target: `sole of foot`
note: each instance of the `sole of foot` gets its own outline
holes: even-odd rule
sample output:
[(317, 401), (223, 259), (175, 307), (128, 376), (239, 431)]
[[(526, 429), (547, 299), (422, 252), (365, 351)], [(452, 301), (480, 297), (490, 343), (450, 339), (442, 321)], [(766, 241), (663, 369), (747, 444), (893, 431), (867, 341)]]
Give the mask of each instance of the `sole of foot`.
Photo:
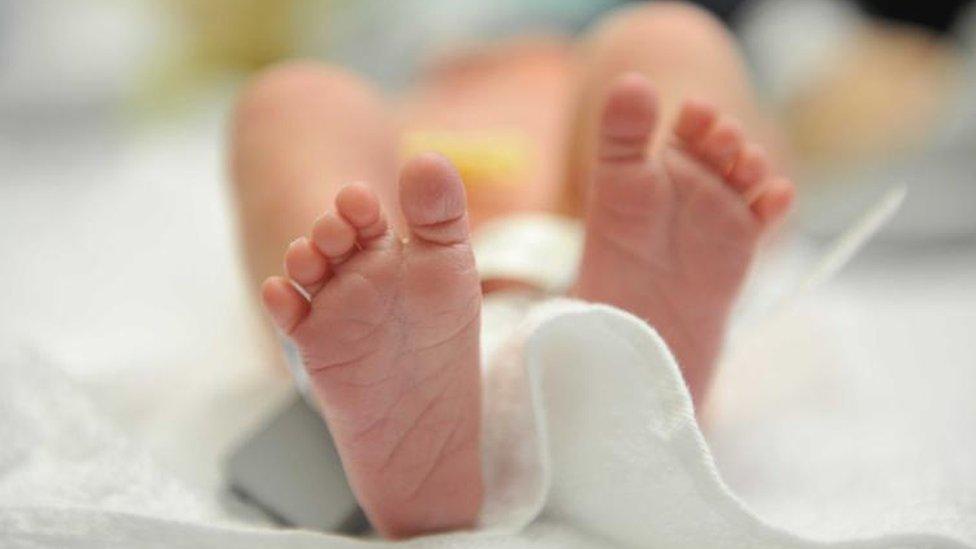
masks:
[(314, 391), (334, 439), (353, 490), (374, 527), (385, 536), (395, 538), (472, 526), (481, 504), (479, 338), (481, 291), (469, 240), (464, 190), (459, 177), (447, 160), (435, 155), (422, 155), (405, 164), (400, 177), (399, 200), (408, 231), (403, 239), (394, 234), (375, 194), (364, 184), (351, 185), (338, 192), (333, 209), (317, 219), (309, 234), (294, 241), (285, 252), (285, 277), (272, 277), (263, 283), (262, 298), (273, 321), (300, 349)]
[(683, 105), (662, 146), (650, 153), (659, 121), (659, 103), (653, 86), (640, 74), (627, 74), (618, 79), (609, 91), (599, 126), (598, 157), (588, 194), (585, 246), (574, 294), (582, 299), (614, 305), (647, 320), (662, 336), (675, 355), (696, 405), (701, 404), (714, 370), (731, 310), (745, 280), (762, 236), (783, 218), (792, 203), (795, 188), (789, 180), (771, 174), (771, 165), (762, 147), (746, 140), (741, 125), (706, 102), (689, 99)]

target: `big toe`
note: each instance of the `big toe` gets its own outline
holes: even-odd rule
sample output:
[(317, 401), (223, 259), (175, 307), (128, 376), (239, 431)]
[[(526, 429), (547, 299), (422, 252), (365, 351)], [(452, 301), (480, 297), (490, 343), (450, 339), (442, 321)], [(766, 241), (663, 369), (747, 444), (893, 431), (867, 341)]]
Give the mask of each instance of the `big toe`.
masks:
[(600, 121), (598, 154), (601, 161), (640, 161), (645, 158), (647, 147), (658, 118), (658, 101), (656, 93), (647, 79), (638, 73), (627, 73), (616, 80), (608, 93)]
[(402, 168), (399, 191), (401, 208), (405, 219), (413, 235), (419, 239), (445, 245), (465, 241), (468, 236), (468, 224), (465, 192), (460, 176), (457, 171), (447, 159), (437, 154), (429, 153), (413, 158)]

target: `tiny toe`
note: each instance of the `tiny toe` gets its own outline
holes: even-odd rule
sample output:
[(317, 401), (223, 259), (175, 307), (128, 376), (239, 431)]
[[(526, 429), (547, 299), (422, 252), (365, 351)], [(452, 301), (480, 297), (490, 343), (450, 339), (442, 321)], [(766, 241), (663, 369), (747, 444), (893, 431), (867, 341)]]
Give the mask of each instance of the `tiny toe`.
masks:
[(629, 73), (620, 77), (611, 88), (608, 94), (600, 122), (598, 152), (600, 160), (624, 162), (641, 161), (646, 157), (648, 145), (658, 118), (658, 101), (656, 93), (646, 78), (638, 73)]
[(712, 169), (723, 175), (728, 174), (740, 153), (744, 143), (744, 132), (738, 123), (729, 119), (725, 119), (718, 122), (711, 133), (701, 140), (696, 151), (702, 160), (710, 165)]
[(282, 277), (270, 277), (262, 285), (261, 290), (262, 300), (275, 325), (285, 334), (290, 333), (295, 327), (307, 314), (310, 307), (309, 303), (289, 281)]
[(374, 191), (363, 183), (355, 183), (342, 188), (336, 196), (335, 204), (338, 214), (357, 230), (360, 239), (370, 239), (384, 234), (387, 228), (387, 224), (381, 210), (379, 200)]
[(285, 269), (287, 276), (311, 293), (317, 290), (328, 274), (329, 270), (328, 260), (316, 249), (306, 237), (301, 237), (290, 244), (285, 254)]
[(333, 262), (340, 261), (352, 250), (356, 242), (356, 232), (350, 224), (333, 212), (329, 212), (320, 217), (315, 223), (312, 232), (312, 240), (319, 251)]
[(763, 224), (771, 224), (779, 222), (789, 210), (795, 196), (795, 187), (790, 181), (784, 178), (777, 178), (763, 186), (763, 191), (751, 205), (752, 211)]
[(710, 132), (717, 118), (717, 109), (711, 104), (701, 100), (688, 100), (683, 104), (674, 127), (674, 135), (687, 145), (695, 145)]
[(464, 241), (468, 236), (468, 227), (465, 192), (460, 176), (454, 167), (445, 157), (432, 153), (417, 156), (406, 163), (401, 172), (399, 191), (401, 209), (412, 233), (420, 239), (437, 244), (447, 245)]
[(742, 194), (747, 194), (758, 184), (765, 179), (769, 172), (769, 161), (763, 149), (755, 144), (748, 144), (743, 149), (729, 175), (728, 182), (733, 189)]

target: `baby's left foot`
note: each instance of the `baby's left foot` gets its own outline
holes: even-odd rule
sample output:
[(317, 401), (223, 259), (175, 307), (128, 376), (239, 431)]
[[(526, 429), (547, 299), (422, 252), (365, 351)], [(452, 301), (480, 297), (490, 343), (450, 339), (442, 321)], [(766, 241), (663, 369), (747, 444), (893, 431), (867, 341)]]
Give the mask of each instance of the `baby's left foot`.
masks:
[(410, 238), (402, 241), (390, 229), (376, 194), (363, 185), (345, 187), (336, 197), (335, 210), (319, 218), (310, 235), (295, 241), (284, 256), (288, 277), (312, 297), (308, 302), (287, 279), (275, 276), (263, 284), (263, 301), (277, 325), (298, 347), (352, 487), (374, 527), (385, 536), (398, 537), (469, 527), (477, 517), (482, 495), (480, 451), (480, 384), (479, 351), (481, 290), (470, 245), (464, 190), (459, 176), (445, 159), (427, 154), (408, 161), (400, 177), (400, 205)]
[(761, 236), (787, 212), (793, 196), (793, 184), (782, 178), (772, 177), (763, 149), (745, 141), (738, 123), (699, 101), (685, 103), (661, 151), (652, 156), (647, 152), (658, 120), (658, 100), (648, 81), (638, 74), (621, 77), (609, 95), (600, 126), (598, 158), (589, 195), (584, 253), (574, 294), (584, 299), (611, 304), (645, 319), (661, 334), (677, 358), (695, 403), (699, 404), (712, 375), (733, 303), (744, 281)]

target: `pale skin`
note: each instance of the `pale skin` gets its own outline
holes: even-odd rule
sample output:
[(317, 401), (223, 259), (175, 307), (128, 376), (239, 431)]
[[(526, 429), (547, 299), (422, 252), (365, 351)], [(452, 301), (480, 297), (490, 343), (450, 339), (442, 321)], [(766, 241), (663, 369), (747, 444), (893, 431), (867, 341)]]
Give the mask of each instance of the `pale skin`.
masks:
[[(649, 321), (673, 349), (697, 405), (703, 403), (721, 346), (728, 316), (760, 240), (787, 212), (793, 196), (793, 184), (775, 173), (782, 161), (759, 114), (731, 39), (717, 22), (695, 9), (677, 4), (655, 4), (616, 13), (598, 26), (576, 50), (548, 40), (519, 42), (434, 72), (398, 105), (389, 105), (359, 79), (335, 69), (303, 63), (270, 70), (244, 91), (235, 116), (232, 161), (249, 271), (277, 328), (297, 343), (355, 493), (375, 528), (386, 537), (402, 537), (472, 526), (481, 502), (479, 329), (482, 292), (469, 243), (469, 225), (516, 208), (579, 214), (586, 223), (586, 241), (573, 296), (614, 305)], [(479, 189), (466, 198), (464, 186), (448, 160), (428, 153), (399, 165), (395, 152), (400, 130), (431, 125), (452, 129), (516, 123), (537, 145), (538, 163), (517, 186), (495, 192)]]

